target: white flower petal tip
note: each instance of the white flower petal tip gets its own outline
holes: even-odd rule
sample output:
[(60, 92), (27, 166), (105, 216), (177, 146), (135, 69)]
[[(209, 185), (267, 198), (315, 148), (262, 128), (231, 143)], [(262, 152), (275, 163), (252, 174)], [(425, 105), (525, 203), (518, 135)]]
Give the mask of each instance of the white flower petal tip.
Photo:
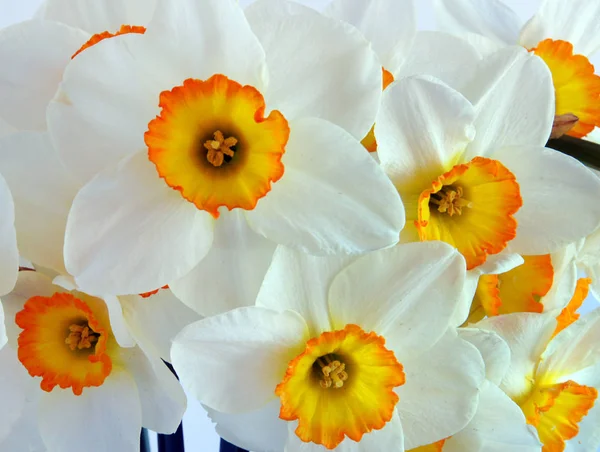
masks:
[(17, 240), (15, 226), (15, 209), (11, 193), (8, 185), (0, 173), (0, 296), (10, 292), (16, 283), (17, 279), (19, 264), (19, 255), (17, 247)]

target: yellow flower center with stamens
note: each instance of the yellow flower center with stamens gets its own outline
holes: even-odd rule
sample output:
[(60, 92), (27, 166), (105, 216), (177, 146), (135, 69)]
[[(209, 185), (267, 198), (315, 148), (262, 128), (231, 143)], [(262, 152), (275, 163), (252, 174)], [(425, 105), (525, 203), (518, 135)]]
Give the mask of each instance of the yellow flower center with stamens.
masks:
[(549, 291), (552, 286), (554, 278), (554, 271), (550, 255), (541, 255), (537, 256), (523, 256), (524, 263), (507, 272), (497, 275), (484, 275), (480, 277), (468, 321), (470, 323), (474, 323), (486, 316), (488, 317), (518, 312), (532, 312), (541, 313), (544, 307), (541, 300)]
[(144, 34), (146, 30), (146, 28), (142, 26), (138, 26), (122, 25), (117, 32), (113, 33), (106, 31), (94, 35), (76, 52), (72, 55), (71, 59), (73, 59), (82, 52), (87, 49), (102, 41), (113, 37), (131, 33)]
[(565, 450), (565, 441), (575, 437), (579, 431), (579, 424), (593, 406), (598, 396), (597, 390), (591, 387), (580, 385), (573, 381), (569, 381), (562, 383), (538, 385), (522, 400), (517, 402), (524, 413), (528, 423), (537, 429), (540, 440), (543, 445), (542, 452), (561, 452)]
[(350, 324), (343, 329), (324, 333), (307, 341), (305, 351), (290, 362), (284, 378), (275, 391), (281, 401), (280, 418), (289, 421), (298, 420), (297, 435), (303, 442), (312, 442), (333, 449), (347, 437), (358, 442), (365, 433), (382, 428), (391, 418), (399, 398), (393, 389), (405, 383), (405, 377), (402, 365), (397, 361), (393, 352), (385, 348), (385, 340), (373, 332), (367, 333), (357, 326)]
[[(15, 322), (23, 330), (18, 337), (18, 357), (31, 376), (42, 377), (41, 388), (49, 392), (57, 385), (61, 388), (71, 388), (75, 395), (81, 395), (84, 387), (101, 386), (112, 369), (112, 361), (107, 351), (107, 342), (114, 341), (107, 318), (100, 319), (89, 305), (95, 301), (90, 297), (89, 304), (69, 293), (56, 293), (50, 297), (35, 296), (27, 300), (22, 311), (16, 314)], [(96, 300), (97, 307), (103, 305), (102, 301)], [(100, 317), (106, 317), (106, 313), (100, 313)]]
[(573, 55), (573, 45), (566, 41), (547, 39), (538, 44), (536, 48), (530, 50), (543, 59), (551, 71), (556, 95), (556, 117), (561, 118), (569, 114), (576, 116), (579, 120), (567, 134), (576, 137), (584, 137), (600, 125), (600, 77), (594, 73), (594, 67), (584, 55)]
[(454, 166), (451, 170), (434, 180), (431, 187), (421, 193), (418, 199), (416, 227), (421, 241), (438, 240), (451, 244), (461, 252), (466, 260), (468, 269), (472, 269), (485, 262), (488, 254), (496, 254), (503, 250), (509, 241), (515, 237), (517, 224), (513, 216), (522, 205), (519, 186), (513, 174), (498, 161), (476, 156), (471, 162)]
[(270, 191), (272, 183), (278, 181), (284, 173), (284, 167), (281, 161), (290, 133), (287, 121), (280, 112), (273, 110), (266, 118), (264, 97), (252, 86), (243, 86), (219, 73), (206, 80), (187, 79), (182, 85), (161, 93), (159, 105), (161, 109), (160, 115), (150, 122), (145, 137), (149, 158), (154, 164), (160, 177), (187, 200), (218, 218), (220, 207), (250, 210), (255, 208), (258, 201)]
[[(362, 139), (361, 144), (370, 152), (377, 152), (377, 143), (374, 129), (375, 125), (373, 125), (368, 134)], [(382, 68), (382, 90), (384, 90), (395, 80), (393, 74), (384, 68)]]

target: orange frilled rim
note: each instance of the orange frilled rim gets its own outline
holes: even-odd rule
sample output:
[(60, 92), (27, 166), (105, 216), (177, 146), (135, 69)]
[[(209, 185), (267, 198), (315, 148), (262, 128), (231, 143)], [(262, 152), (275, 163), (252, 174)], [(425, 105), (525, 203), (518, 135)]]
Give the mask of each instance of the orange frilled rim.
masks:
[(159, 293), (160, 290), (170, 289), (168, 285), (165, 285), (159, 288), (148, 292), (140, 293), (139, 296), (143, 298), (148, 298), (154, 295)]
[(572, 114), (578, 117), (580, 121), (566, 134), (579, 138), (584, 137), (600, 125), (600, 77), (594, 73), (594, 67), (585, 55), (573, 55), (573, 45), (567, 41), (547, 39), (538, 44), (536, 48), (531, 49), (533, 53), (543, 59), (551, 71), (556, 95), (556, 115), (560, 116), (568, 114)]
[[(547, 294), (552, 286), (554, 278), (554, 270), (550, 254), (549, 255), (523, 256), (524, 263), (507, 272), (497, 275), (484, 275), (480, 277), (473, 303), (475, 307), (482, 306), (482, 315), (492, 316), (520, 312), (530, 312), (539, 313), (543, 312), (542, 298)], [(468, 322), (476, 322), (481, 318), (470, 318)]]
[[(68, 293), (56, 293), (50, 297), (35, 296), (26, 301), (23, 309), (16, 316), (16, 324), (23, 330), (18, 337), (18, 358), (32, 377), (42, 377), (41, 388), (49, 393), (56, 386), (65, 389), (70, 387), (75, 395), (81, 395), (84, 387), (101, 386), (112, 370), (112, 361), (106, 350), (109, 333), (99, 322), (90, 308), (85, 302)], [(84, 346), (78, 347), (69, 345), (69, 338), (77, 328), (84, 329), (95, 337)]]
[(561, 452), (565, 450), (565, 441), (574, 438), (579, 432), (579, 424), (594, 405), (598, 395), (597, 390), (591, 387), (580, 385), (570, 380), (566, 382), (534, 388), (529, 397), (520, 404), (528, 423), (537, 429), (540, 440), (543, 445), (542, 452)]
[(108, 31), (105, 31), (101, 33), (95, 34), (72, 55), (71, 59), (75, 58), (78, 55), (85, 50), (106, 39), (125, 34), (135, 33), (140, 34), (144, 34), (146, 31), (146, 27), (140, 26), (122, 25), (119, 30), (113, 33)]
[(446, 441), (446, 439), (444, 439), (437, 442), (428, 445), (422, 446), (408, 450), (407, 452), (442, 452)]
[[(369, 132), (363, 139), (360, 143), (370, 152), (377, 152), (377, 143), (374, 128), (375, 126), (373, 125)], [(394, 78), (393, 74), (386, 69), (382, 67), (382, 89), (385, 90), (390, 84), (394, 82), (395, 78)]]
[(160, 177), (170, 186), (198, 208), (218, 218), (220, 208), (253, 210), (259, 200), (271, 190), (271, 185), (283, 176), (284, 166), (281, 161), (290, 133), (288, 122), (279, 111), (274, 110), (265, 118), (264, 113), (266, 108), (263, 96), (253, 86), (243, 86), (219, 73), (206, 80), (187, 79), (182, 85), (161, 93), (159, 105), (161, 109), (160, 115), (150, 122), (145, 137), (149, 158), (154, 164)]
[[(500, 253), (516, 235), (517, 222), (513, 216), (523, 204), (519, 186), (514, 175), (498, 161), (482, 157), (475, 157), (471, 162), (454, 166), (451, 170), (437, 178), (432, 184), (432, 188), (422, 191), (418, 201), (418, 219), (415, 223), (421, 241), (438, 240), (446, 242), (457, 248), (466, 259), (467, 269), (472, 269), (484, 263), (488, 255)], [(467, 204), (451, 216), (451, 210), (441, 211), (441, 207), (434, 204), (437, 194), (449, 193), (453, 191), (461, 193), (461, 199)]]
[(579, 319), (580, 315), (577, 311), (582, 305), (584, 301), (587, 297), (589, 292), (589, 287), (592, 282), (592, 278), (579, 278), (573, 296), (567, 305), (556, 318), (557, 322), (557, 327), (554, 333), (555, 336), (561, 331)]
[[(385, 348), (385, 339), (372, 332), (368, 333), (356, 325), (349, 324), (344, 329), (325, 333), (307, 342), (305, 351), (290, 362), (283, 380), (275, 390), (281, 401), (280, 418), (289, 421), (299, 420), (296, 434), (302, 441), (316, 443), (332, 450), (347, 437), (358, 442), (365, 433), (382, 428), (391, 419), (399, 398), (393, 389), (405, 383), (404, 367), (397, 361), (393, 352)], [(320, 371), (319, 360), (328, 359), (335, 359), (344, 364), (347, 377), (342, 387), (323, 387), (319, 379)]]

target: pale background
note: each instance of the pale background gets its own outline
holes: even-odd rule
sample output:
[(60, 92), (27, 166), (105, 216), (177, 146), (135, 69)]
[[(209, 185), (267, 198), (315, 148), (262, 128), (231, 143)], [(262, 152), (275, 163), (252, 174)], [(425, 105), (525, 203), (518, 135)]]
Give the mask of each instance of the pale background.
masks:
[[(219, 439), (215, 432), (212, 424), (201, 405), (191, 399), (188, 403), (188, 410), (183, 420), (186, 449), (187, 452), (217, 452), (219, 448)], [(0, 0), (0, 28), (5, 26), (31, 17), (43, 0)], [(432, 0), (415, 0), (418, 11), (418, 21), (420, 29), (435, 29), (435, 24), (432, 9)], [(534, 14), (541, 0), (504, 0), (504, 2), (519, 14), (523, 19), (527, 19)], [(302, 3), (321, 9), (329, 0), (302, 0)], [(588, 299), (582, 310), (586, 312), (597, 306), (596, 300)], [(591, 60), (599, 69), (600, 65), (600, 54)], [(155, 434), (151, 437), (153, 451), (157, 451)], [(249, 4), (253, 0), (241, 0), (241, 4)]]

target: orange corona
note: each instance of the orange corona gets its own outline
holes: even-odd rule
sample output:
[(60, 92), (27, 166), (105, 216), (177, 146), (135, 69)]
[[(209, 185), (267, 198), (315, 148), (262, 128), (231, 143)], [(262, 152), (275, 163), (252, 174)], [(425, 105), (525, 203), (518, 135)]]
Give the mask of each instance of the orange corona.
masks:
[(100, 386), (112, 371), (112, 361), (107, 352), (107, 342), (112, 339), (109, 327), (96, 316), (87, 303), (69, 293), (56, 293), (50, 297), (35, 296), (27, 300), (22, 311), (18, 312), (15, 319), (18, 326), (23, 330), (18, 337), (18, 357), (31, 376), (42, 377), (41, 388), (49, 393), (56, 386), (65, 389), (70, 387), (75, 395), (81, 395), (84, 387)]
[(281, 113), (275, 110), (265, 117), (265, 105), (263, 97), (254, 87), (242, 85), (218, 73), (207, 80), (188, 79), (182, 85), (161, 93), (159, 105), (161, 109), (160, 115), (150, 122), (145, 137), (149, 158), (154, 164), (160, 177), (171, 187), (180, 192), (184, 198), (217, 218), (221, 207), (250, 210), (255, 208), (258, 201), (270, 191), (272, 183), (278, 181), (284, 173), (282, 159), (290, 132), (288, 123)]
[(72, 55), (71, 59), (75, 58), (78, 55), (85, 50), (106, 39), (112, 38), (113, 37), (131, 33), (144, 34), (146, 30), (146, 27), (140, 26), (122, 25), (117, 32), (113, 33), (106, 31), (94, 35), (76, 52)]
[(349, 324), (344, 329), (325, 333), (307, 342), (305, 351), (290, 362), (284, 378), (275, 391), (281, 401), (280, 418), (289, 421), (299, 420), (296, 433), (302, 441), (320, 444), (332, 450), (347, 437), (358, 442), (365, 433), (382, 428), (391, 418), (399, 399), (393, 388), (404, 384), (405, 378), (402, 365), (397, 361), (393, 352), (385, 348), (385, 340), (373, 332), (367, 333), (357, 326)]

